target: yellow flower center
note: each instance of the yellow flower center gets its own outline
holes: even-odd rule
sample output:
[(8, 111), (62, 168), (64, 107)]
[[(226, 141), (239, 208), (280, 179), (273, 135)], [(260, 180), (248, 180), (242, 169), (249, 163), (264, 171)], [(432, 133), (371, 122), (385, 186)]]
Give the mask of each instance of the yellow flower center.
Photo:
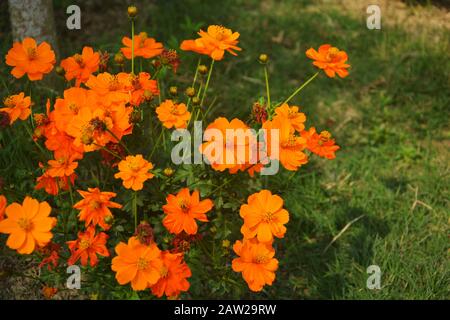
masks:
[(120, 89), (120, 83), (117, 77), (118, 76), (112, 76), (112, 77), (109, 82), (108, 87), (109, 90), (112, 91), (116, 91)]
[(171, 114), (176, 115), (180, 115), (180, 113), (178, 109), (178, 106), (174, 104), (171, 108), (170, 111)]
[(255, 258), (254, 256), (253, 262), (259, 264), (263, 264), (265, 263), (270, 259), (266, 256), (268, 255), (262, 254), (258, 254)]
[(216, 40), (220, 41), (224, 39), (226, 36), (226, 28), (222, 26), (214, 26), (213, 32), (213, 36)]
[(14, 100), (12, 97), (8, 97), (4, 100), (4, 104), (6, 106), (4, 107), (11, 108), (15, 107)]
[(128, 168), (133, 171), (138, 171), (141, 167), (138, 161), (133, 159), (134, 160), (129, 161), (128, 164)]
[(68, 106), (69, 108), (72, 112), (77, 113), (79, 110), (78, 106), (74, 103), (70, 103)]
[(37, 52), (36, 48), (28, 48), (27, 51), (28, 58), (31, 60), (33, 60), (37, 58)]
[(160, 271), (160, 276), (163, 278), (167, 277), (169, 272), (168, 268), (165, 266), (163, 266)]
[(20, 218), (18, 221), (18, 224), (20, 228), (27, 232), (31, 231), (31, 230), (33, 227), (33, 222), (28, 219), (24, 218)]
[(282, 147), (287, 148), (296, 146), (297, 143), (296, 138), (294, 135), (295, 134), (290, 134), (289, 138), (281, 143)]
[(263, 217), (263, 221), (266, 222), (270, 222), (272, 221), (274, 217), (274, 213), (269, 211), (268, 211), (264, 213)]
[(337, 57), (338, 53), (339, 53), (339, 49), (335, 47), (331, 47), (328, 52), (327, 55), (327, 60), (330, 61)]
[(93, 200), (95, 201), (90, 202), (90, 204), (89, 204), (91, 209), (95, 210), (100, 208), (101, 206), (101, 204), (97, 201)]
[(84, 250), (90, 247), (90, 241), (86, 239), (82, 239), (79, 244), (79, 248), (82, 250)]
[(139, 257), (141, 258), (138, 258), (137, 264), (137, 268), (140, 270), (145, 270), (148, 266), (148, 262), (145, 258)]
[(81, 66), (79, 67), (84, 67), (85, 64), (84, 63), (83, 57), (79, 54), (75, 54), (73, 57), (76, 62)]
[(297, 114), (297, 112), (293, 111), (295, 110), (289, 109), (288, 113), (288, 117), (290, 118), (294, 118)]
[(320, 134), (320, 141), (325, 142), (329, 141), (331, 138), (331, 133), (327, 131), (322, 131)]
[(184, 199), (182, 199), (178, 201), (180, 208), (185, 212), (187, 212), (189, 208), (189, 203)]

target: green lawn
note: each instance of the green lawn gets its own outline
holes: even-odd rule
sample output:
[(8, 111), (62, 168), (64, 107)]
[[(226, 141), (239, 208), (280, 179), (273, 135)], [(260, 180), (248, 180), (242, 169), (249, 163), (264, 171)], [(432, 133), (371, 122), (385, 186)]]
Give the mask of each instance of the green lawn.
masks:
[[(261, 51), (271, 56), (269, 68), (272, 100), (281, 101), (316, 71), (304, 54), (307, 48), (330, 43), (346, 51), (352, 68), (347, 79), (330, 79), (322, 75), (293, 100), (307, 113), (308, 124), (332, 132), (341, 148), (333, 162), (314, 158), (294, 175), (287, 171), (259, 182), (282, 196), (291, 215), (286, 238), (277, 241), (277, 253), (280, 263), (276, 282), (258, 295), (249, 293), (245, 286), (236, 291), (219, 286), (212, 291), (208, 286), (219, 283), (225, 278), (243, 282), (229, 267), (212, 274), (210, 278), (192, 277), (193, 287), (198, 288), (191, 294), (197, 298), (359, 299), (449, 299), (449, 160), (450, 132), (448, 127), (450, 104), (450, 31), (447, 26), (433, 27), (417, 24), (415, 29), (383, 20), (382, 30), (367, 30), (364, 13), (311, 0), (270, 1), (266, 0), (192, 1), (157, 1), (142, 8), (137, 30), (144, 30), (170, 47), (176, 47), (182, 39), (192, 38), (199, 26), (222, 24), (241, 33), (240, 44), (244, 50), (236, 57), (229, 57), (219, 64), (212, 79), (211, 96), (218, 96), (213, 114), (246, 118), (254, 101), (265, 94), (262, 69), (256, 60)], [(62, 31), (61, 46), (64, 55), (72, 54), (85, 44), (115, 52), (120, 46), (120, 39), (128, 29), (128, 22), (121, 12), (123, 5), (115, 4), (105, 8), (93, 5), (83, 16), (87, 25), (80, 31)], [(34, 147), (22, 132), (15, 137), (10, 132), (0, 135), (0, 174), (9, 193), (19, 198), (33, 187), (37, 159), (29, 156)], [(195, 55), (183, 54), (184, 60), (179, 72), (181, 76), (172, 83), (182, 87), (191, 81)], [(369, 265), (378, 265), (382, 270), (381, 290), (366, 289), (367, 269)], [(13, 80), (2, 62), (0, 92), (2, 97), (7, 94), (3, 88), (14, 88)], [(65, 7), (72, 2), (68, 0), (56, 4), (57, 24), (64, 27)], [(11, 39), (7, 33), (2, 33), (0, 52), (3, 57), (9, 48)], [(333, 238), (355, 218), (360, 218), (352, 224), (330, 245)], [(7, 28), (7, 19), (0, 19), (0, 30)], [(225, 254), (219, 258), (225, 264), (232, 260)], [(239, 236), (237, 231), (227, 237), (233, 242)], [(239, 180), (231, 184), (239, 189)], [(425, 12), (433, 8), (421, 7)]]

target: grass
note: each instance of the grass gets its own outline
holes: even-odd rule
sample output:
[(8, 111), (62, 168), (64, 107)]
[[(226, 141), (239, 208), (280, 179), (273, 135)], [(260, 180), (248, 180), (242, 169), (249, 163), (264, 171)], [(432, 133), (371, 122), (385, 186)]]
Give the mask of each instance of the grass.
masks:
[[(247, 116), (254, 101), (265, 94), (263, 70), (256, 60), (261, 51), (272, 57), (269, 66), (272, 101), (281, 101), (315, 72), (304, 53), (307, 48), (329, 42), (348, 51), (352, 67), (350, 76), (345, 79), (328, 79), (323, 74), (291, 102), (301, 105), (308, 118), (308, 124), (331, 131), (342, 148), (334, 161), (314, 159), (293, 176), (287, 173), (268, 178), (271, 191), (282, 195), (291, 214), (286, 237), (277, 242), (277, 253), (280, 263), (276, 282), (257, 296), (244, 292), (241, 296), (253, 298), (302, 299), (446, 299), (450, 298), (448, 253), (449, 217), (449, 160), (450, 132), (448, 126), (450, 98), (448, 87), (450, 83), (449, 29), (445, 27), (430, 29), (419, 21), (413, 31), (400, 24), (389, 24), (388, 18), (380, 31), (367, 30), (363, 14), (335, 5), (325, 5), (319, 1), (272, 1), (268, 0), (192, 1), (158, 1), (144, 6), (136, 30), (145, 30), (173, 48), (183, 39), (191, 38), (200, 25), (223, 24), (241, 33), (240, 43), (244, 49), (238, 58), (229, 58), (215, 66), (216, 71), (211, 80), (211, 94), (219, 97), (213, 115)], [(115, 52), (121, 45), (117, 40), (128, 27), (126, 19), (117, 17), (123, 5), (112, 3), (108, 8), (92, 7), (85, 12), (86, 29), (74, 32), (62, 29), (61, 46), (64, 54), (72, 54), (84, 43)], [(33, 187), (37, 152), (23, 135), (16, 136), (2, 135), (0, 154), (0, 175), (17, 197)], [(369, 265), (378, 265), (382, 270), (381, 290), (366, 289), (367, 269)], [(190, 76), (178, 78), (173, 84), (181, 86), (188, 85), (195, 57), (188, 54), (179, 72)], [(1, 68), (1, 78), (8, 88), (15, 87), (7, 69)], [(64, 18), (65, 7), (71, 1), (59, 1), (56, 7), (57, 17)], [(7, 34), (0, 42), (2, 57), (9, 47), (10, 39)], [(349, 222), (359, 217), (339, 238), (330, 245), (331, 241)], [(231, 292), (203, 298), (235, 297)], [(435, 10), (428, 5), (419, 10)], [(200, 289), (196, 297), (203, 297)]]

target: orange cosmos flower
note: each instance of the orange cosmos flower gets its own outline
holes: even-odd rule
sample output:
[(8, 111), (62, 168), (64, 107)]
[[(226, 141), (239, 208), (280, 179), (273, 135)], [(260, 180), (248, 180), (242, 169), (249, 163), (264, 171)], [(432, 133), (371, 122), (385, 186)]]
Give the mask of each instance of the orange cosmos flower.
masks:
[[(63, 190), (69, 191), (70, 185), (74, 186), (74, 182), (77, 177), (75, 173), (69, 176), (57, 177), (52, 177), (49, 173), (47, 168), (41, 176), (37, 178), (37, 185), (35, 186), (35, 190), (44, 189), (48, 194), (53, 195), (57, 195), (60, 189)], [(43, 168), (43, 166), (40, 162), (38, 167)]]
[(81, 83), (85, 83), (89, 78), (92, 73), (98, 71), (99, 67), (100, 59), (100, 55), (98, 52), (94, 52), (92, 48), (87, 46), (82, 49), (82, 54), (76, 54), (73, 56), (65, 59), (61, 61), (61, 66), (65, 71), (65, 77), (67, 81), (74, 79), (76, 79), (75, 86), (79, 87)]
[(47, 299), (52, 299), (54, 295), (58, 292), (58, 289), (55, 287), (43, 286), (41, 290), (42, 293), (46, 300)]
[(27, 98), (23, 92), (16, 95), (12, 95), (6, 98), (3, 103), (6, 108), (0, 108), (0, 112), (4, 112), (8, 113), (10, 120), (10, 124), (12, 124), (18, 119), (22, 120), (26, 120), (30, 116), (31, 112), (30, 105), (31, 107), (31, 98), (27, 96)]
[(61, 245), (51, 242), (49, 242), (45, 247), (37, 249), (39, 253), (44, 256), (38, 267), (41, 268), (47, 265), (47, 269), (50, 271), (58, 266), (59, 260), (59, 253), (61, 249)]
[(137, 75), (131, 75), (131, 101), (130, 101), (133, 106), (139, 106), (144, 100), (148, 100), (155, 96), (159, 95), (158, 85), (156, 80), (152, 80), (150, 74), (145, 72), (142, 72)]
[(206, 213), (212, 209), (214, 203), (209, 199), (205, 199), (200, 202), (199, 191), (194, 191), (191, 196), (188, 188), (182, 188), (177, 195), (169, 194), (166, 199), (167, 204), (163, 206), (164, 213), (167, 215), (163, 220), (163, 224), (168, 230), (171, 233), (179, 234), (183, 231), (190, 235), (196, 234), (198, 229), (196, 220), (207, 222), (208, 220)]
[(129, 74), (122, 72), (116, 75), (105, 72), (97, 75), (98, 76), (91, 75), (86, 83), (87, 86), (97, 94), (99, 103), (103, 104), (104, 106), (109, 107), (112, 105), (125, 104), (129, 102), (131, 97), (130, 96), (131, 79)]
[(298, 112), (299, 108), (298, 106), (294, 106), (290, 107), (287, 103), (285, 103), (275, 109), (275, 114), (278, 116), (283, 117), (289, 119), (289, 121), (291, 125), (296, 131), (300, 132), (304, 130), (305, 126), (304, 125), (305, 120), (306, 122), (306, 117), (304, 113)]
[(66, 130), (69, 135), (75, 138), (73, 143), (77, 147), (83, 146), (85, 152), (94, 151), (111, 142), (118, 143), (123, 136), (131, 133), (131, 126), (129, 122), (129, 116), (132, 110), (131, 108), (127, 108), (123, 105), (116, 106), (115, 110), (111, 112), (100, 108), (93, 110), (87, 107), (81, 109), (76, 116), (72, 118)]
[[(153, 38), (149, 38), (146, 32), (142, 32), (138, 35), (134, 35), (134, 57), (143, 57), (147, 59), (157, 56), (162, 53), (163, 49), (163, 44), (158, 42)], [(127, 37), (122, 38), (122, 42), (125, 47), (120, 50), (128, 60), (132, 58), (132, 40)]]
[(144, 290), (158, 282), (160, 278), (160, 271), (164, 265), (161, 258), (161, 252), (154, 242), (149, 245), (142, 244), (136, 237), (132, 237), (128, 240), (128, 244), (121, 242), (115, 247), (115, 251), (118, 255), (112, 259), (112, 270), (116, 272), (116, 278), (119, 284), (123, 285), (131, 282), (132, 290)]
[(207, 48), (203, 43), (201, 39), (197, 39), (195, 40), (185, 40), (181, 43), (180, 48), (185, 51), (190, 51), (195, 52), (199, 54), (206, 55), (210, 55), (211, 53), (211, 48)]
[(244, 225), (242, 226), (241, 231), (245, 238), (250, 239), (256, 236), (259, 242), (271, 242), (274, 236), (278, 238), (283, 238), (286, 231), (285, 225), (289, 220), (289, 214), (287, 210), (283, 209), (283, 200), (279, 195), (274, 195), (268, 190), (263, 190), (248, 197), (248, 204), (243, 204), (240, 209), (240, 215), (244, 220)]
[(78, 232), (78, 240), (68, 241), (67, 244), (71, 252), (71, 256), (68, 260), (68, 265), (72, 265), (81, 259), (82, 266), (87, 266), (88, 262), (88, 258), (90, 261), (90, 266), (93, 267), (97, 265), (99, 261), (97, 255), (107, 257), (110, 255), (108, 249), (106, 248), (106, 244), (108, 237), (107, 233), (101, 232), (95, 235), (95, 227), (91, 226), (92, 227), (87, 228), (86, 232)]
[(223, 117), (219, 117), (207, 127), (205, 133), (211, 133), (211, 137), (208, 137), (207, 141), (200, 146), (200, 152), (205, 155), (214, 170), (221, 171), (228, 169), (231, 174), (251, 168), (254, 169), (248, 173), (252, 176), (255, 169), (260, 172), (261, 166), (251, 166), (258, 163), (258, 148), (256, 137), (247, 125), (242, 121), (236, 118), (230, 121)]
[(165, 294), (168, 297), (175, 297), (179, 295), (181, 291), (188, 291), (190, 285), (186, 278), (192, 276), (191, 271), (187, 264), (183, 260), (183, 254), (173, 254), (165, 250), (162, 254), (163, 267), (160, 270), (160, 278), (158, 282), (154, 285), (151, 288), (153, 294), (160, 298)]
[(48, 73), (52, 70), (55, 63), (55, 54), (51, 47), (46, 41), (38, 45), (34, 39), (30, 38), (26, 38), (21, 42), (15, 42), (12, 47), (8, 52), (6, 56), (6, 64), (13, 67), (11, 73), (14, 77), (19, 78), (23, 77), (27, 73), (29, 80), (33, 81), (42, 79), (44, 74)]
[[(263, 129), (267, 129), (266, 136), (267, 150), (270, 158), (279, 160), (285, 169), (292, 171), (298, 170), (299, 167), (307, 163), (308, 159), (306, 155), (303, 151), (306, 145), (306, 140), (299, 136), (295, 135), (295, 130), (291, 125), (289, 119), (281, 116), (276, 116), (270, 121), (266, 121), (263, 125)], [(278, 130), (278, 137), (279, 141), (278, 150), (278, 156), (272, 148), (272, 139), (275, 139), (276, 130)]]
[(115, 174), (115, 178), (122, 179), (123, 181), (123, 186), (128, 189), (132, 189), (135, 191), (141, 190), (145, 181), (154, 177), (154, 175), (149, 172), (153, 168), (153, 164), (144, 159), (142, 155), (137, 155), (135, 156), (128, 156), (118, 164), (119, 172)]
[(321, 69), (325, 72), (328, 77), (335, 77), (336, 72), (340, 78), (344, 78), (349, 74), (347, 69), (351, 66), (346, 63), (348, 59), (346, 52), (342, 51), (335, 47), (333, 47), (329, 44), (324, 44), (319, 47), (318, 51), (312, 48), (308, 49), (306, 52), (307, 57), (314, 60), (313, 65)]
[(191, 114), (184, 103), (175, 104), (172, 100), (167, 99), (161, 105), (156, 108), (156, 112), (158, 116), (158, 119), (162, 122), (163, 126), (169, 129), (173, 127), (177, 128), (186, 128), (189, 120), (191, 116)]
[(336, 158), (335, 152), (341, 148), (337, 145), (335, 145), (335, 140), (331, 138), (331, 133), (327, 131), (323, 131), (319, 134), (317, 133), (315, 128), (311, 127), (307, 132), (306, 130), (301, 133), (302, 137), (306, 139), (307, 143), (307, 149), (323, 158), (332, 159)]
[(51, 177), (68, 177), (73, 175), (74, 174), (74, 170), (78, 167), (78, 162), (73, 161), (73, 159), (69, 158), (58, 158), (60, 159), (53, 160), (49, 160), (48, 163), (49, 164), (48, 173)]
[(36, 246), (43, 247), (50, 242), (53, 236), (50, 231), (56, 224), (56, 218), (49, 217), (51, 209), (47, 202), (40, 203), (36, 200), (27, 196), (24, 200), (22, 205), (15, 203), (10, 204), (6, 209), (6, 218), (0, 222), (0, 233), (10, 234), (6, 244), (9, 248), (16, 250), (21, 254), (29, 254), (33, 252)]
[(233, 259), (232, 266), (233, 271), (237, 272), (241, 272), (251, 291), (257, 292), (261, 291), (265, 284), (271, 285), (275, 279), (275, 272), (278, 267), (278, 260), (274, 258), (275, 252), (270, 243), (260, 243), (254, 240), (245, 240), (241, 241), (236, 241), (233, 247), (234, 252), (240, 257)]
[(202, 37), (195, 40), (186, 40), (182, 42), (181, 47), (182, 50), (186, 50), (208, 55), (215, 60), (222, 60), (225, 52), (226, 51), (233, 55), (238, 55), (232, 50), (241, 51), (241, 48), (237, 47), (238, 41), (240, 34), (237, 32), (233, 32), (229, 29), (222, 26), (212, 25), (208, 27), (206, 32), (201, 30), (197, 33)]
[(109, 208), (123, 208), (120, 204), (110, 201), (110, 199), (116, 196), (116, 193), (110, 192), (102, 192), (97, 188), (88, 188), (88, 191), (78, 190), (78, 192), (84, 199), (75, 204), (73, 208), (80, 210), (79, 217), (80, 221), (85, 221), (85, 226), (87, 227), (90, 225), (94, 226), (99, 224), (104, 230), (108, 230), (111, 227), (105, 222), (105, 218), (113, 216)]
[(0, 196), (0, 221), (4, 219), (5, 210), (7, 205), (7, 200), (5, 196), (1, 195)]

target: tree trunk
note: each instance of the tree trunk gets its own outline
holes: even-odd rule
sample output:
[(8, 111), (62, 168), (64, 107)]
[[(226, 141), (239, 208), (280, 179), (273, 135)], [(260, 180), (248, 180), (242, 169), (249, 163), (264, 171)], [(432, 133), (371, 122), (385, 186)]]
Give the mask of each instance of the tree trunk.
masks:
[(20, 41), (27, 37), (32, 37), (38, 42), (47, 41), (52, 47), (57, 55), (59, 53), (57, 42), (52, 0), (8, 0), (11, 24), (14, 41)]

